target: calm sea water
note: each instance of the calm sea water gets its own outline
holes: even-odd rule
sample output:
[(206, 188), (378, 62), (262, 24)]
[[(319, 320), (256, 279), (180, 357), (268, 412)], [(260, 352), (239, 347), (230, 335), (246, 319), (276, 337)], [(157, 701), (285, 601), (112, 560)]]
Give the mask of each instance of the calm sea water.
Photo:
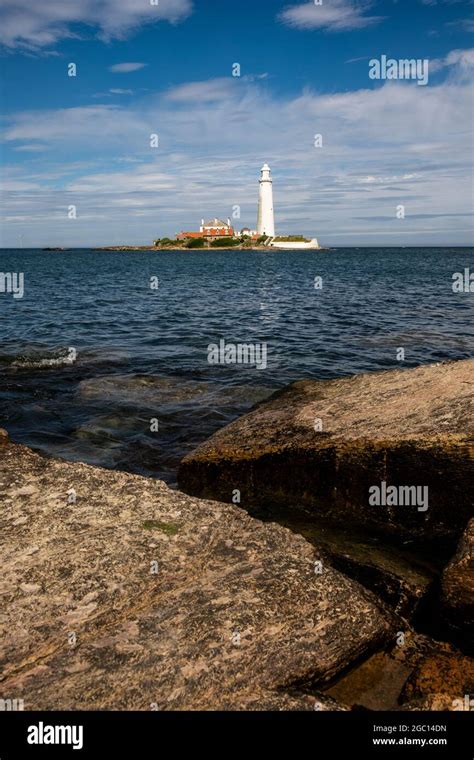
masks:
[[(233, 251), (193, 252), (127, 252), (0, 250), (0, 272), (24, 272), (25, 292), (22, 299), (0, 291), (0, 425), (7, 428), (12, 438), (52, 455), (159, 476), (173, 483), (179, 459), (199, 442), (284, 384), (300, 378), (330, 378), (363, 372), (472, 356), (474, 352), (473, 321), (473, 293), (452, 293), (452, 273), (474, 268), (472, 248), (382, 249), (351, 248), (314, 252), (255, 252)], [(207, 346), (222, 339), (229, 343), (267, 343), (268, 363), (266, 370), (240, 364), (209, 365)], [(405, 349), (405, 362), (396, 361), (398, 347)], [(150, 430), (151, 419), (158, 419), (158, 433)], [(315, 277), (322, 277), (322, 289), (315, 289)], [(158, 289), (151, 288), (152, 278), (158, 278)]]

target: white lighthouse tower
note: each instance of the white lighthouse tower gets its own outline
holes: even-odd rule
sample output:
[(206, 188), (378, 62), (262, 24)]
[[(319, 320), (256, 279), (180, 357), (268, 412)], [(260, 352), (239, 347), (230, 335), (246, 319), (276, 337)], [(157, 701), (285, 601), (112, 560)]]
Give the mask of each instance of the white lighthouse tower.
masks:
[(270, 168), (266, 162), (261, 169), (261, 176), (259, 182), (259, 199), (258, 204), (257, 233), (260, 235), (265, 235), (269, 237), (275, 237), (273, 203), (272, 180), (270, 174)]

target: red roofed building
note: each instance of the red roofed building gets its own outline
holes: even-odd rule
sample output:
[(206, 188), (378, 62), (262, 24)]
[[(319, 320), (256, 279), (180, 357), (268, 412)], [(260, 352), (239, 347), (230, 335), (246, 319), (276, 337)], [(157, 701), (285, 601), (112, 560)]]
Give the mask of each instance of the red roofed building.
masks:
[(214, 218), (207, 221), (202, 220), (199, 231), (191, 231), (181, 232), (176, 235), (176, 239), (180, 240), (188, 238), (195, 238), (202, 237), (210, 239), (214, 239), (220, 237), (234, 237), (234, 230), (229, 219), (225, 222), (217, 218)]

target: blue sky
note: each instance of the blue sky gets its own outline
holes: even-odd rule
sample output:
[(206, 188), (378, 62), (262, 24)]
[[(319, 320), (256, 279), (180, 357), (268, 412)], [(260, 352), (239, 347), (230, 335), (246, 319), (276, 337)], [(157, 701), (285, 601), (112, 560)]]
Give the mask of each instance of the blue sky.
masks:
[[(329, 245), (472, 245), (472, 139), (473, 1), (467, 0), (322, 0), (322, 4), (268, 0), (160, 0), (156, 6), (147, 0), (44, 0), (36, 5), (27, 0), (0, 0), (0, 15), (3, 189), (1, 245), (33, 247), (49, 245), (146, 244), (154, 238), (197, 227), (202, 216), (229, 217), (237, 205), (241, 215), (235, 226), (255, 226), (258, 171), (264, 160), (272, 167), (277, 234), (304, 232)], [(425, 87), (411, 81), (369, 79), (369, 59), (381, 57), (429, 59), (429, 81)], [(77, 208), (77, 219), (67, 218), (70, 204)], [(67, 76), (70, 62), (77, 66), (77, 76)], [(158, 134), (158, 147), (150, 147), (150, 134)], [(314, 134), (322, 134), (322, 147), (314, 146)], [(240, 64), (240, 77), (231, 76), (234, 63)], [(405, 211), (404, 219), (396, 216), (401, 204)]]

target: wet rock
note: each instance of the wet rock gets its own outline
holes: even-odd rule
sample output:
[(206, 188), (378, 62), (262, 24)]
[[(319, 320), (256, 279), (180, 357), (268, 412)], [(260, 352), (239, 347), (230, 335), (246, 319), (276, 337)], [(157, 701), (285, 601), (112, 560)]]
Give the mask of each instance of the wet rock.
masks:
[[(428, 689), (413, 688), (415, 684), (423, 682), (429, 673), (436, 672), (437, 666), (443, 674), (448, 670), (447, 663), (462, 661), (462, 655), (447, 642), (438, 642), (408, 627), (404, 630), (397, 632), (393, 646), (373, 655), (347, 672), (324, 692), (326, 696), (331, 696), (342, 704), (347, 704), (352, 710), (361, 707), (372, 710), (396, 710), (401, 709), (399, 702), (411, 704), (406, 709), (424, 710), (445, 708), (430, 707), (429, 702), (437, 697), (437, 690), (441, 693), (447, 689), (442, 680), (431, 682)], [(450, 696), (448, 709), (455, 709)]]
[(466, 695), (474, 696), (474, 661), (456, 652), (431, 654), (422, 660), (409, 677), (403, 688), (400, 698), (400, 703), (410, 702), (414, 700), (430, 698), (435, 695), (444, 694), (450, 698), (454, 709), (463, 709), (457, 705), (459, 699), (463, 704)]
[(383, 651), (371, 657), (336, 683), (325, 693), (340, 701), (355, 706), (360, 706), (373, 710), (391, 710), (396, 708), (400, 692), (412, 669), (405, 663), (392, 657)]
[[(245, 508), (268, 506), (275, 513), (279, 506), (305, 510), (315, 516), (361, 525), (403, 538), (444, 539), (458, 536), (473, 513), (471, 496), (474, 430), (472, 387), (474, 359), (407, 369), (373, 373), (329, 381), (300, 381), (292, 384), (215, 434), (182, 460), (178, 476), (180, 487), (187, 492), (198, 496), (230, 501), (236, 490), (240, 491), (241, 503)], [(393, 494), (388, 498), (383, 486), (397, 488), (398, 504), (393, 504)], [(403, 487), (420, 487), (417, 493), (399, 490)], [(370, 503), (378, 498), (374, 486), (380, 489), (379, 503)]]
[(85, 464), (46, 459), (22, 446), (9, 444), (0, 448), (0, 527), (3, 541), (0, 630), (0, 698), (24, 698), (25, 709), (300, 709), (304, 705), (313, 710), (315, 697), (301, 694), (326, 683), (393, 637), (393, 614), (367, 590), (325, 563), (322, 574), (315, 573), (317, 549), (282, 526), (261, 523), (236, 506), (196, 499), (174, 491), (161, 482), (121, 472), (103, 470)]
[(213, 405), (221, 411), (240, 403), (245, 402), (249, 405), (260, 401), (269, 396), (273, 389), (269, 387), (260, 387), (236, 386), (226, 387), (205, 381), (196, 382), (177, 376), (169, 377), (133, 374), (119, 375), (115, 374), (88, 378), (79, 382), (78, 395), (88, 402), (108, 403), (112, 400), (115, 406), (120, 405), (126, 409), (130, 407), (147, 410), (159, 407), (165, 411), (172, 410), (177, 403), (189, 402), (209, 406)]
[(463, 639), (470, 643), (471, 647), (474, 646), (474, 518), (469, 523), (459, 543), (456, 553), (443, 572), (441, 585), (442, 589), (441, 598), (442, 616), (449, 626)]

